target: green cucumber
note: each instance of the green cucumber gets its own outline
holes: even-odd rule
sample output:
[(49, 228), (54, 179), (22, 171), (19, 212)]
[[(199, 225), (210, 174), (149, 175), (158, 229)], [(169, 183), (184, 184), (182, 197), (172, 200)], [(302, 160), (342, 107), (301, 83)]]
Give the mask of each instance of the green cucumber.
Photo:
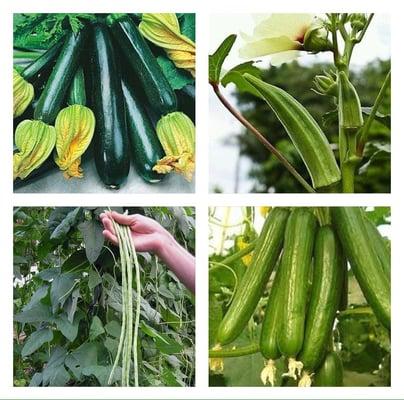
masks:
[(42, 72), (50, 67), (51, 67), (59, 53), (64, 42), (65, 38), (63, 37), (58, 41), (39, 57), (20, 72), (20, 75), (25, 79), (29, 81), (34, 80)]
[(91, 63), (92, 93), (92, 107), (96, 120), (96, 126), (93, 140), (95, 164), (99, 177), (106, 186), (113, 189), (118, 189), (126, 180), (129, 173), (130, 163), (128, 147), (129, 143), (127, 133), (126, 121), (120, 73), (116, 62), (113, 44), (107, 28), (104, 24), (98, 23), (93, 25), (92, 45), (93, 51)]
[(138, 174), (147, 182), (152, 183), (159, 182), (165, 176), (154, 171), (153, 168), (156, 165), (157, 161), (164, 157), (165, 153), (158, 138), (155, 130), (139, 98), (136, 96), (135, 91), (128, 82), (122, 79), (122, 89), (125, 102), (127, 125), (132, 158)]
[(388, 329), (390, 329), (391, 316), (390, 281), (384, 270), (376, 249), (370, 239), (364, 220), (363, 210), (359, 207), (334, 207), (332, 211), (333, 222), (336, 227), (342, 246), (350, 264), (353, 272), (369, 305), (370, 305), (377, 319)]
[(48, 124), (53, 124), (59, 111), (62, 107), (64, 102), (78, 65), (87, 30), (85, 28), (76, 33), (70, 32), (66, 38), (55, 65), (43, 91), (40, 96), (34, 112), (34, 119), (43, 121)]
[(377, 228), (376, 225), (365, 216), (364, 221), (366, 226), (370, 241), (375, 249), (379, 259), (382, 264), (383, 269), (390, 280), (391, 256), (391, 255), (389, 250), (384, 239)]
[(67, 103), (70, 105), (86, 105), (86, 93), (85, 78), (83, 68), (79, 67), (75, 74), (69, 90)]
[(341, 180), (341, 174), (329, 142), (325, 135), (318, 124), (304, 106), (302, 105), (288, 93), (278, 87), (268, 84), (257, 78), (249, 74), (243, 74), (246, 79), (260, 94), (274, 112), (279, 120), (281, 122), (304, 162), (310, 175), (314, 188), (320, 188), (332, 185)]
[(223, 319), (219, 325), (216, 338), (217, 343), (221, 345), (225, 345), (230, 343), (236, 339), (241, 333), (251, 317), (265, 288), (271, 273), (274, 268), (282, 248), (285, 227), (289, 211), (280, 207), (270, 210), (255, 247), (251, 264), (247, 269), (242, 279), (239, 283), (232, 302)]
[(150, 106), (163, 115), (175, 111), (177, 107), (177, 102), (175, 94), (168, 81), (142, 35), (133, 21), (127, 14), (110, 14), (107, 19), (116, 42), (125, 58), (127, 63), (131, 68), (133, 74), (137, 76), (149, 101)]
[(316, 372), (314, 376), (314, 386), (319, 387), (339, 387), (343, 386), (343, 365), (338, 353), (332, 351), (326, 355), (322, 364)]
[(284, 284), (282, 288), (282, 314), (280, 320), (279, 328), (277, 332), (277, 340), (280, 352), (289, 360), (289, 370), (287, 376), (297, 379), (296, 372), (300, 373), (302, 365), (295, 360), (303, 346), (305, 321), (310, 269), (311, 269), (314, 243), (317, 226), (317, 219), (310, 210), (302, 208), (295, 208), (291, 213), (286, 225), (284, 244), (284, 249), (281, 260), (281, 267), (284, 271)]
[[(303, 346), (298, 356), (298, 360), (302, 362), (306, 373), (306, 377), (310, 380), (310, 376), (320, 365), (326, 353), (330, 336), (331, 336), (337, 310), (340, 303), (344, 270), (342, 250), (338, 238), (330, 226), (324, 226), (319, 228), (315, 239), (314, 258), (313, 281), (310, 301), (305, 321), (305, 329)], [(306, 384), (303, 386), (312, 386)]]

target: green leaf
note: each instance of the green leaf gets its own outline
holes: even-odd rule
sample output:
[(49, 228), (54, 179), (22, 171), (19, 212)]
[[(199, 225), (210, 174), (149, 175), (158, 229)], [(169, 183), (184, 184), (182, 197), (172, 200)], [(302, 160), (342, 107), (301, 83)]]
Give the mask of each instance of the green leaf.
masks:
[(244, 73), (248, 73), (258, 78), (261, 78), (261, 70), (257, 67), (253, 65), (254, 61), (251, 61), (240, 64), (233, 68), (224, 75), (221, 80), (221, 84), (225, 87), (230, 83), (234, 83), (237, 87), (239, 92), (245, 92), (250, 93), (258, 97), (260, 97), (259, 93), (243, 76)]
[(92, 343), (85, 343), (74, 350), (66, 357), (65, 362), (66, 367), (72, 372), (77, 379), (82, 379), (83, 369), (93, 365), (97, 365), (98, 361), (98, 350), (96, 344)]
[[(94, 375), (97, 379), (101, 387), (102, 386), (108, 386), (108, 382), (109, 376), (111, 372), (112, 366), (108, 366), (93, 365), (95, 366), (90, 366), (83, 369), (83, 374), (87, 376), (89, 376)], [(115, 371), (112, 379), (112, 383), (118, 382), (121, 378), (121, 369), (119, 366)]]
[(92, 290), (97, 286), (102, 283), (102, 280), (97, 270), (96, 270), (92, 268), (89, 271), (89, 278), (88, 285), (90, 290)]
[(193, 41), (195, 41), (195, 13), (184, 13), (179, 19), (181, 33), (186, 36)]
[(43, 285), (37, 289), (31, 297), (29, 303), (27, 304), (23, 307), (23, 311), (26, 311), (31, 309), (39, 303), (43, 298), (47, 296), (49, 287), (48, 285)]
[(29, 309), (18, 314), (14, 316), (14, 321), (22, 323), (28, 323), (47, 322), (52, 321), (52, 316), (50, 307), (47, 306), (41, 303), (38, 303)]
[(145, 334), (154, 339), (156, 346), (162, 353), (170, 355), (171, 354), (175, 354), (181, 352), (183, 348), (183, 346), (165, 334), (157, 332), (157, 331), (148, 325), (143, 321), (142, 321), (141, 325), (141, 329)]
[(105, 332), (102, 322), (98, 316), (94, 316), (90, 327), (89, 338), (90, 341), (92, 341), (102, 334), (106, 333)]
[(157, 61), (161, 68), (165, 76), (169, 82), (173, 90), (179, 90), (189, 84), (193, 83), (194, 79), (189, 72), (183, 69), (177, 68), (171, 60), (165, 56), (158, 56)]
[(104, 237), (102, 233), (103, 231), (102, 225), (96, 220), (92, 219), (92, 220), (85, 221), (79, 224), (78, 227), (83, 237), (87, 258), (90, 263), (94, 263), (96, 261), (100, 254), (104, 244)]
[(33, 353), (38, 349), (44, 344), (53, 340), (53, 334), (52, 330), (48, 328), (44, 328), (36, 331), (31, 334), (25, 342), (21, 352), (21, 357), (25, 357)]
[(108, 335), (113, 336), (111, 337), (119, 338), (120, 336), (121, 330), (121, 326), (116, 320), (112, 320), (106, 324), (104, 328)]
[(221, 72), (223, 63), (225, 59), (228, 55), (235, 42), (237, 35), (233, 34), (226, 38), (212, 55), (209, 55), (209, 82), (212, 84), (218, 84), (220, 81)]
[(377, 226), (386, 224), (390, 224), (389, 219), (390, 219), (391, 213), (390, 207), (375, 207), (374, 209), (370, 211), (366, 211), (366, 216)]
[(78, 312), (75, 316), (73, 323), (70, 322), (67, 314), (63, 314), (56, 319), (55, 322), (58, 329), (70, 342), (73, 342), (76, 338), (78, 333), (79, 323), (83, 316), (83, 314)]
[[(68, 233), (73, 226), (75, 226), (78, 220), (81, 215), (81, 208), (77, 207), (71, 211), (65, 212), (71, 208), (68, 208), (64, 210), (65, 211), (56, 209), (60, 212), (55, 212), (54, 218), (49, 220), (48, 226), (49, 226), (51, 233), (50, 239), (59, 241), (65, 238)], [(57, 224), (59, 218), (63, 217), (64, 214), (66, 216)]]
[[(376, 112), (375, 119), (377, 121), (387, 127), (387, 128), (391, 128), (391, 116), (390, 114), (386, 115), (379, 112)], [(373, 107), (362, 107), (362, 113), (367, 116), (369, 116), (371, 112), (372, 108)]]
[(50, 293), (52, 308), (53, 313), (55, 313), (59, 306), (63, 306), (75, 284), (75, 282), (72, 274), (67, 273), (58, 276), (52, 281)]
[(74, 269), (75, 271), (88, 270), (89, 265), (85, 249), (81, 249), (77, 251), (76, 251), (67, 258), (62, 265), (61, 268), (63, 272), (68, 272)]
[(43, 386), (65, 386), (68, 381), (70, 380), (70, 376), (64, 367), (64, 364), (67, 353), (67, 351), (61, 347), (55, 347), (51, 355), (49, 360), (44, 369), (42, 373), (43, 377)]
[(359, 176), (367, 173), (369, 168), (374, 164), (380, 161), (389, 161), (391, 158), (391, 148), (390, 144), (386, 144), (374, 142), (370, 142), (366, 144), (364, 155), (366, 157), (368, 157), (370, 152), (371, 154), (369, 160), (363, 165), (359, 169)]

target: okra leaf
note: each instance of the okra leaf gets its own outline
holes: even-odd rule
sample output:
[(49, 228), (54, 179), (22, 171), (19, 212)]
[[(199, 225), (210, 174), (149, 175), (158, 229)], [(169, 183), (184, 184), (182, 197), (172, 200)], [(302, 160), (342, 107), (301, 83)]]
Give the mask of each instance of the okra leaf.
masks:
[(218, 84), (220, 81), (220, 77), (223, 63), (232, 48), (237, 37), (237, 35), (233, 34), (224, 39), (224, 40), (213, 54), (209, 56), (209, 82), (212, 84)]
[(237, 87), (239, 92), (247, 92), (252, 94), (258, 97), (260, 97), (259, 93), (243, 76), (244, 73), (248, 73), (258, 78), (261, 78), (261, 70), (257, 67), (253, 65), (254, 63), (253, 61), (249, 61), (238, 65), (230, 70), (225, 74), (221, 80), (221, 84), (225, 87), (230, 83), (234, 83)]
[[(379, 122), (388, 128), (391, 128), (391, 115), (389, 114), (383, 114), (379, 112), (376, 112), (375, 120)], [(372, 107), (362, 107), (362, 113), (367, 116), (371, 113)]]
[(171, 60), (164, 56), (158, 56), (157, 60), (164, 74), (173, 90), (180, 90), (188, 84), (194, 83), (194, 79), (189, 72), (185, 71), (187, 70), (177, 68)]
[(371, 166), (377, 162), (389, 160), (391, 159), (391, 149), (390, 144), (386, 144), (374, 142), (371, 142), (366, 145), (364, 155), (369, 157), (369, 153), (371, 154), (368, 161), (360, 167), (359, 171), (359, 175), (366, 174)]

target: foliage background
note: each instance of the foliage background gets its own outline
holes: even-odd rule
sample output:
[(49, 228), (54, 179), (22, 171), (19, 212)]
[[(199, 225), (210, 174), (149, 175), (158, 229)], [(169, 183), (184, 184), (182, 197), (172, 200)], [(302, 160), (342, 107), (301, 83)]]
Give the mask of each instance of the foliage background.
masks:
[[(377, 321), (368, 305), (354, 276), (350, 270), (349, 281), (348, 309), (337, 316), (334, 332), (334, 341), (344, 365), (344, 386), (390, 386), (390, 363), (391, 351), (389, 334)], [(211, 349), (215, 344), (215, 337), (218, 326), (230, 304), (230, 300), (235, 287), (235, 275), (240, 280), (251, 259), (244, 257), (227, 266), (232, 270), (218, 267), (223, 259), (243, 248), (243, 244), (250, 243), (260, 231), (264, 219), (258, 208), (247, 207), (241, 208), (235, 207), (210, 208), (210, 220), (209, 295), (209, 345)], [(260, 376), (265, 360), (259, 352), (248, 356), (229, 358), (224, 358), (224, 372), (210, 372), (210, 386), (263, 386)], [(264, 312), (274, 274), (273, 274), (253, 316), (239, 338), (228, 346), (229, 348), (243, 346), (259, 341)], [(390, 208), (386, 207), (366, 208), (368, 218), (374, 222), (384, 237), (390, 249)], [(282, 380), (281, 374), (286, 368), (285, 361), (281, 358), (277, 362), (277, 383), (281, 386), (295, 386), (295, 382), (288, 380)], [(230, 209), (235, 218), (226, 219), (226, 212)]]
[[(84, 208), (78, 207), (36, 208), (15, 208), (14, 213), (14, 376), (14, 386), (105, 386), (107, 381), (117, 349), (121, 323), (121, 293), (118, 249), (104, 242), (99, 215), (105, 208)], [(157, 258), (147, 253), (141, 253), (139, 257), (141, 268), (142, 294), (140, 336), (138, 348), (140, 356), (140, 386), (192, 386), (194, 382), (194, 351), (195, 329), (193, 296)], [(195, 232), (195, 216), (193, 208), (166, 208), (162, 207), (144, 208), (113, 208), (119, 212), (140, 213), (155, 219), (174, 235), (177, 241), (190, 252), (194, 254)], [(115, 384), (119, 384), (120, 370), (115, 374)]]

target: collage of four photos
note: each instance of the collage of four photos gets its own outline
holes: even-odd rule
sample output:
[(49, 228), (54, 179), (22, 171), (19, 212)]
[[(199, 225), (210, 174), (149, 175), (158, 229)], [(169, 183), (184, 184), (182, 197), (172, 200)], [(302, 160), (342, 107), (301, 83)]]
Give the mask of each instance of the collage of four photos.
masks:
[[(19, 196), (63, 194), (98, 195), (93, 207), (76, 202), (67, 206), (50, 206), (44, 195), (42, 206), (13, 206), (13, 387), (197, 387), (196, 345), (202, 333), (208, 338), (205, 353), (209, 387), (265, 387), (269, 396), (273, 387), (391, 387), (391, 204), (372, 203), (372, 195), (391, 193), (391, 60), (389, 15), (375, 13), (283, 14), (210, 14), (209, 25), (208, 76), (197, 75), (198, 15), (194, 13), (13, 13), (13, 191)], [(196, 172), (203, 169), (209, 176), (209, 195), (259, 196), (261, 202), (202, 207), (173, 205), (168, 194), (208, 195), (196, 190)], [(289, 193), (297, 197), (369, 194), (367, 204), (343, 207), (340, 202), (300, 206), (270, 197)], [(208, 91), (208, 114), (201, 115), (195, 76)], [(202, 239), (208, 259), (194, 245), (203, 219), (210, 235)], [(209, 289), (203, 293), (196, 279), (198, 267), (203, 267)], [(199, 320), (196, 301), (208, 309), (208, 327)], [(199, 152), (199, 139), (208, 135), (207, 160)], [(136, 194), (159, 199), (159, 206), (136, 201)], [(207, 117), (209, 132), (198, 130), (198, 122)], [(111, 205), (101, 198), (112, 194), (117, 200)]]

